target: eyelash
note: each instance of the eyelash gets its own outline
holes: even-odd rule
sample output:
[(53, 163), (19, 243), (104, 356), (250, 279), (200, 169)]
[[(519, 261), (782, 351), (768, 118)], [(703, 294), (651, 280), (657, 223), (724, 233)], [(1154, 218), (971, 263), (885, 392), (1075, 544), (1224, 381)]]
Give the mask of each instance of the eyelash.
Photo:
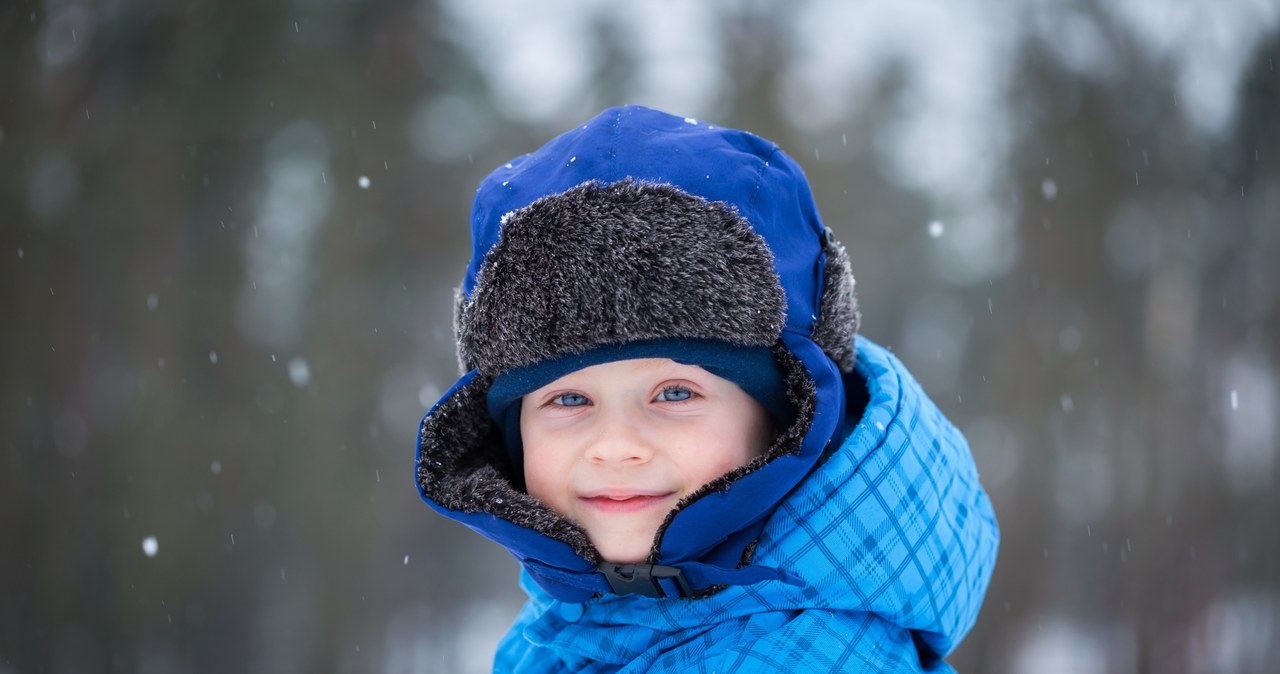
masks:
[[(698, 396), (689, 387), (678, 385), (670, 385), (663, 388), (654, 401), (672, 404), (688, 403)], [(591, 399), (580, 393), (570, 392), (558, 395), (550, 399), (548, 404), (556, 407), (569, 408), (588, 406), (592, 404)], [(672, 392), (679, 392), (687, 395), (683, 398), (676, 400), (667, 400), (663, 397)], [(583, 402), (576, 404), (565, 404), (565, 398), (579, 399)]]
[[(663, 388), (660, 392), (658, 396), (659, 401), (669, 403), (683, 403), (691, 401), (696, 395), (692, 390), (684, 386), (676, 385), (672, 385)], [(662, 397), (671, 392), (682, 392), (688, 396), (678, 400), (666, 400)]]
[[(586, 406), (590, 404), (590, 399), (579, 393), (570, 392), (558, 395), (553, 398), (548, 402), (554, 406), (570, 408), (577, 407)], [(563, 400), (568, 397), (580, 398), (583, 402), (579, 404), (570, 405), (564, 404)]]

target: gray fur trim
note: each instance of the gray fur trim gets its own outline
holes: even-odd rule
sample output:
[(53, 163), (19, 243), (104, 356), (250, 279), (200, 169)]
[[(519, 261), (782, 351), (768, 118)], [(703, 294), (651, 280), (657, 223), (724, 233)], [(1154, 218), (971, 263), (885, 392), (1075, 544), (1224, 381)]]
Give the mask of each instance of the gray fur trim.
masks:
[(767, 244), (731, 206), (686, 193), (670, 185), (628, 179), (606, 185), (591, 180), (560, 194), (548, 196), (505, 216), (498, 241), (486, 255), (470, 297), (462, 304), (456, 324), (461, 366), (491, 376), (519, 367), (604, 345), (663, 338), (719, 339), (747, 346), (770, 346), (777, 340), (785, 321), (785, 297)]
[[(417, 467), (417, 480), (424, 494), (442, 507), (467, 513), (488, 513), (565, 543), (586, 560), (596, 565), (603, 560), (582, 528), (561, 516), (516, 486), (524, 482), (512, 474), (512, 468), (487, 411), (486, 396), (491, 380), (479, 375), (444, 402), (425, 420), (420, 438), (420, 456)], [(816, 406), (816, 386), (801, 362), (783, 347), (775, 344), (774, 351), (785, 374), (789, 398), (797, 411), (796, 422), (779, 434), (765, 454), (746, 465), (719, 478), (683, 499), (662, 524), (653, 545), (651, 560), (656, 559), (658, 543), (675, 513), (707, 494), (725, 490), (735, 481), (779, 457), (797, 452), (811, 426)], [(748, 551), (744, 551), (744, 561), (749, 561)]]
[(820, 303), (820, 312), (811, 337), (846, 374), (852, 372), (855, 359), (855, 339), (859, 324), (860, 316), (855, 293), (855, 282), (845, 248), (828, 228), (822, 241), (825, 260), (823, 275), (823, 293)]
[[(462, 321), (467, 299), (461, 287), (456, 287), (454, 291), (453, 318), (453, 326), (455, 336), (461, 334), (462, 328)], [(459, 366), (459, 375), (465, 374), (470, 368), (466, 367), (462, 352), (460, 341), (455, 341), (455, 353)]]

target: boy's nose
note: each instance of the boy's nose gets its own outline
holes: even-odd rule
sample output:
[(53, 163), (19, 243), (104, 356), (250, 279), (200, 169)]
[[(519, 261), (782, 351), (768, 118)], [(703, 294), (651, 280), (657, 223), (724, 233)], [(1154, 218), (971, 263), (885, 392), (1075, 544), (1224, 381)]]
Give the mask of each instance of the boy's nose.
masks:
[(592, 463), (644, 463), (653, 457), (653, 449), (647, 438), (642, 425), (624, 411), (615, 410), (601, 415), (598, 433), (585, 454)]

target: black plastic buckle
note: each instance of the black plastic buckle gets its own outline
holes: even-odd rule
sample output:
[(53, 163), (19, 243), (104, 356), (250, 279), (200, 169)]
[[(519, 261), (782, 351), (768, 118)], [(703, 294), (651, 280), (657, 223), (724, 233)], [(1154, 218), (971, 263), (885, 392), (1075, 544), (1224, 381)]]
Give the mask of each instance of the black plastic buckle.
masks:
[(617, 594), (635, 594), (648, 597), (659, 598), (667, 597), (668, 593), (658, 581), (670, 579), (674, 581), (682, 598), (692, 596), (692, 591), (680, 569), (662, 565), (640, 564), (619, 565), (606, 562), (598, 565), (597, 570), (606, 577), (613, 592)]

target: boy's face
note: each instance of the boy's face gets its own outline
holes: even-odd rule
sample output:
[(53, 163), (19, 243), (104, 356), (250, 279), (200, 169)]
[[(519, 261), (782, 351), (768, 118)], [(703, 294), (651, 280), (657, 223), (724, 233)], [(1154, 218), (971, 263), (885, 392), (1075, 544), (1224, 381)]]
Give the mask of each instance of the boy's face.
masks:
[(696, 366), (680, 364), (668, 359), (636, 359), (606, 363), (577, 370), (523, 397), (520, 422), (527, 492), (583, 528), (605, 560), (619, 564), (644, 562), (650, 551), (658, 528), (668, 513), (684, 496), (762, 454), (773, 440), (773, 424), (764, 408), (735, 384)]

